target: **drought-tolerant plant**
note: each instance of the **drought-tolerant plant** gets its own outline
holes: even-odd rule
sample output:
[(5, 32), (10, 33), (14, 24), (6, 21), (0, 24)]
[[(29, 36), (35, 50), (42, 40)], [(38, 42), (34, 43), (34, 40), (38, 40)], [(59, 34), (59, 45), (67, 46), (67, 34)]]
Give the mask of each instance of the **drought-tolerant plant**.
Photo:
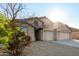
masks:
[(25, 46), (29, 45), (30, 41), (30, 37), (25, 35), (25, 33), (20, 31), (20, 28), (18, 27), (13, 27), (16, 29), (14, 30), (11, 25), (13, 23), (11, 22), (10, 21), (10, 20), (6, 18), (3, 14), (0, 13), (0, 43), (5, 45), (5, 46), (8, 50), (9, 53), (13, 55), (20, 55), (22, 52)]
[[(24, 47), (27, 46), (29, 43), (30, 42), (30, 37), (25, 35), (25, 33), (23, 34), (23, 32), (20, 31), (20, 28), (18, 30), (17, 27), (15, 27), (15, 24), (14, 21), (16, 20), (17, 17), (18, 17), (18, 14), (21, 12), (21, 14), (24, 8), (24, 4), (21, 3), (6, 3), (6, 4), (0, 4), (0, 7), (3, 9), (4, 12), (3, 12), (5, 14), (6, 17), (3, 16), (3, 15), (0, 16), (1, 17), (1, 21), (3, 21), (3, 23), (5, 22), (6, 24), (3, 24), (1, 23), (1, 26), (4, 28), (3, 30), (1, 29), (1, 32), (2, 32), (1, 37), (2, 38), (2, 36), (5, 38), (7, 37), (7, 39), (1, 39), (1, 43), (4, 43), (8, 47), (8, 49), (12, 55), (18, 55), (21, 54), (21, 53)], [(5, 20), (6, 19), (6, 17), (12, 20), (11, 21), (10, 20)], [(2, 33), (5, 32), (5, 34)], [(3, 17), (2, 16), (3, 16)], [(5, 21), (4, 20), (5, 20)], [(6, 21), (7, 21), (7, 22)], [(22, 34), (22, 35), (21, 35)], [(6, 43), (6, 44), (5, 43)]]
[(10, 39), (9, 38), (9, 31), (8, 33), (9, 29), (8, 26), (10, 22), (8, 19), (9, 18), (7, 18), (2, 14), (0, 12), (0, 43), (5, 44), (7, 45)]
[[(30, 37), (25, 35), (25, 33), (20, 31), (16, 31), (13, 35), (13, 38), (12, 38), (14, 41), (10, 43), (9, 42), (9, 47), (7, 48), (11, 51), (8, 53), (11, 53), (13, 55), (20, 55), (22, 52), (25, 46), (27, 46), (30, 42)], [(16, 39), (14, 39), (15, 36)]]

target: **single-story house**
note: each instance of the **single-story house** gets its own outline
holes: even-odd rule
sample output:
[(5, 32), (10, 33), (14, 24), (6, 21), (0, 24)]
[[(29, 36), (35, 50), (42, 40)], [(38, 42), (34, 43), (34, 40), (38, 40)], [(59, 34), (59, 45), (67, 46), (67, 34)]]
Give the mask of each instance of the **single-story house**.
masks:
[(45, 16), (43, 17), (35, 17), (23, 19), (16, 19), (15, 24), (17, 26), (21, 27), (23, 32), (24, 30), (25, 32), (25, 34), (30, 36), (32, 41), (36, 41), (45, 40), (58, 40), (71, 39), (71, 32), (70, 28), (66, 25), (61, 23), (61, 22), (54, 23), (46, 17)]

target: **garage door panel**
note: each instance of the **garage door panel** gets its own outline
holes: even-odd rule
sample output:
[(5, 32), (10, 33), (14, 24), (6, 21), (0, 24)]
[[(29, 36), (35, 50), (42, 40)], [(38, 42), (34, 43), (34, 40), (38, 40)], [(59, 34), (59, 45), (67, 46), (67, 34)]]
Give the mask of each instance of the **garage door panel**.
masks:
[(58, 35), (59, 39), (60, 40), (69, 39), (69, 33), (59, 33), (59, 37)]
[(53, 32), (47, 31), (45, 32), (44, 33), (44, 40), (53, 40), (54, 36), (53, 38), (54, 35)]
[[(43, 37), (44, 35), (43, 40), (54, 40), (54, 32), (50, 31), (45, 31)], [(59, 32), (56, 34), (57, 40), (62, 40), (69, 39), (69, 33), (65, 33)]]

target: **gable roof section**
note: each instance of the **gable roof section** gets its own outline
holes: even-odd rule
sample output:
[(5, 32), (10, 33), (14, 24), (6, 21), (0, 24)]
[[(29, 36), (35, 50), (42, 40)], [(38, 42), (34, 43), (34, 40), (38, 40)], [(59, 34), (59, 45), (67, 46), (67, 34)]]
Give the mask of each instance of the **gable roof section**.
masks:
[[(29, 18), (25, 19), (25, 22), (29, 23), (35, 27), (37, 29), (46, 27), (44, 26), (44, 22), (39, 19), (41, 18), (37, 17), (31, 17), (33, 18)], [(35, 25), (35, 23), (31, 21), (36, 21), (37, 19), (37, 22), (40, 22), (43, 24), (41, 25), (38, 23), (40, 25)], [(32, 20), (29, 22), (27, 21)]]
[[(30, 18), (21, 19), (17, 19), (13, 22), (15, 23), (26, 24), (27, 24), (35, 28), (40, 28), (40, 26), (35, 25), (31, 22), (27, 22), (31, 20), (32, 21), (37, 20), (41, 22), (43, 23), (41, 24), (45, 23), (39, 19), (41, 18), (36, 17), (32, 17)], [(44, 27), (43, 25), (42, 28)]]
[(45, 16), (41, 17), (38, 18), (42, 21), (43, 21), (46, 27), (53, 25), (53, 22), (50, 20)]
[[(26, 22), (22, 20), (17, 19), (13, 21), (15, 24), (15, 26), (21, 26), (23, 24), (24, 25), (28, 25), (32, 27), (35, 27), (33, 25)], [(12, 21), (12, 20), (11, 19), (11, 21)]]
[(38, 21), (42, 22), (44, 21), (41, 21), (39, 17), (33, 17), (29, 18), (19, 19), (20, 20), (26, 21), (33, 20), (37, 19)]
[(43, 21), (47, 28), (44, 30), (51, 30), (51, 31), (55, 29), (58, 31), (63, 32), (71, 32), (71, 28), (70, 30), (69, 26), (67, 26), (67, 25), (60, 22), (56, 22), (54, 23), (45, 16), (41, 17), (38, 17), (42, 20), (40, 21)]
[(71, 28), (66, 24), (64, 25), (72, 32)]
[(60, 32), (71, 32), (71, 31), (67, 25), (60, 22), (55, 22), (53, 28), (54, 29), (55, 29)]

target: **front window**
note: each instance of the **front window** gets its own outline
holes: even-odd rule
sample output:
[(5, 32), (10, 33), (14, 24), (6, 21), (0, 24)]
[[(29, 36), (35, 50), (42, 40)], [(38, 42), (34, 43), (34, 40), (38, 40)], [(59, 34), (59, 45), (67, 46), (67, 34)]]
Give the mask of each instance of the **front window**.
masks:
[(20, 29), (23, 33), (24, 31), (27, 36), (27, 27), (20, 27)]

